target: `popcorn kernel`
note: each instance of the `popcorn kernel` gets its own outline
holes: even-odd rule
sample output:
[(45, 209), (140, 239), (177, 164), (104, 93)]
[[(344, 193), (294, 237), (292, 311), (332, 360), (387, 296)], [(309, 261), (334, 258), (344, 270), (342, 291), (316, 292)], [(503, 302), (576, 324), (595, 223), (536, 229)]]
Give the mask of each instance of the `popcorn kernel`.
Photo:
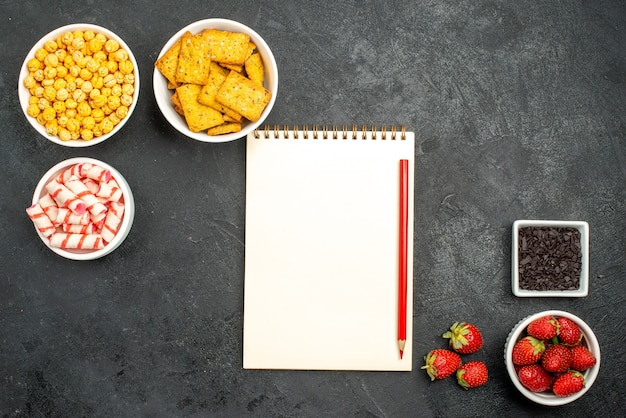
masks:
[(102, 129), (103, 134), (107, 134), (111, 132), (113, 129), (115, 125), (114, 124), (109, 118), (105, 118), (101, 123)]
[(63, 128), (61, 130), (60, 128), (58, 134), (59, 138), (63, 141), (68, 141), (72, 139), (71, 134), (68, 129)]
[(36, 81), (32, 74), (30, 74), (25, 78), (24, 83), (24, 88), (25, 86), (28, 90), (37, 86), (37, 79)]
[(119, 50), (120, 46), (120, 45), (117, 41), (113, 39), (108, 39), (110, 40), (107, 40), (104, 46), (104, 50), (109, 53), (113, 53)]
[(58, 125), (56, 119), (51, 119), (53, 120), (48, 121), (45, 125), (46, 132), (51, 136), (57, 136), (58, 134)]
[(91, 113), (91, 108), (87, 102), (83, 101), (79, 103), (77, 109), (78, 114), (82, 116), (89, 116)]
[(132, 62), (128, 60), (124, 60), (119, 63), (118, 66), (120, 72), (125, 75), (128, 74), (132, 73), (134, 69)]
[(40, 48), (35, 51), (35, 59), (39, 61), (43, 62), (45, 58), (48, 54), (48, 53), (52, 51), (48, 51), (44, 48)]
[(91, 130), (95, 127), (96, 123), (95, 119), (91, 116), (86, 116), (81, 122), (83, 128)]
[(94, 39), (95, 38), (95, 34), (93, 30), (87, 30), (83, 32), (83, 37), (85, 41), (90, 41)]
[(67, 89), (63, 88), (60, 89), (56, 91), (56, 95), (55, 97), (58, 102), (54, 103), (62, 103), (64, 107), (65, 106), (65, 102), (69, 97), (69, 93)]
[(82, 129), (80, 132), (81, 137), (82, 139), (87, 141), (93, 139), (94, 135), (93, 136), (93, 131), (90, 129)]
[(29, 72), (33, 72), (44, 68), (42, 61), (39, 60), (35, 58), (31, 58), (27, 63), (27, 68)]
[(102, 109), (96, 108), (98, 109), (93, 109), (92, 112), (91, 116), (94, 120), (96, 123), (100, 123), (105, 117), (105, 115)]
[(48, 107), (43, 110), (42, 114), (41, 114), (44, 121), (48, 122), (52, 120), (56, 119), (56, 112), (54, 108), (52, 107)]
[(45, 41), (43, 49), (48, 52), (55, 52), (58, 50), (58, 46), (55, 41)]
[(27, 114), (32, 117), (35, 118), (40, 114), (41, 110), (36, 104), (30, 104), (27, 109)]

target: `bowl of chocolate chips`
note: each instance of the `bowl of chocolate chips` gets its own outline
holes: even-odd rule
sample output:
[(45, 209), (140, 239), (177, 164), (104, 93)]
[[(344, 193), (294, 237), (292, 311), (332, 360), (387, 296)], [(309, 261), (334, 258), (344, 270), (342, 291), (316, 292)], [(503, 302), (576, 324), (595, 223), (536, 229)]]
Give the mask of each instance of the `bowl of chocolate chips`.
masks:
[(518, 220), (513, 223), (512, 234), (512, 290), (514, 295), (520, 297), (586, 297), (589, 289), (589, 226), (587, 222), (580, 221), (534, 220)]

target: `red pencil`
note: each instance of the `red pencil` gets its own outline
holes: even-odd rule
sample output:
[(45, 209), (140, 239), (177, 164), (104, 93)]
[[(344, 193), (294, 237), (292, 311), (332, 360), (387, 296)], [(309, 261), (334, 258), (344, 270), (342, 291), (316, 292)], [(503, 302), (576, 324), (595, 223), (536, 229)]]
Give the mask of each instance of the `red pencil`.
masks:
[(400, 354), (400, 359), (402, 359), (406, 341), (407, 313), (407, 268), (408, 246), (408, 164), (408, 160), (402, 159), (400, 162), (400, 190), (399, 227), (399, 265), (398, 288), (398, 346)]

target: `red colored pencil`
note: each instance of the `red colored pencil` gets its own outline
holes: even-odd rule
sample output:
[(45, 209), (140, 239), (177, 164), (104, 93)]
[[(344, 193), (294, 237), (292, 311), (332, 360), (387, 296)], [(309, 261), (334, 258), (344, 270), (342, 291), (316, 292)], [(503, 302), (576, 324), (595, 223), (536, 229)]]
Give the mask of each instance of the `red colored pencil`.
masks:
[(402, 359), (406, 341), (407, 315), (407, 268), (408, 246), (408, 164), (408, 160), (402, 159), (400, 162), (400, 182), (399, 237), (399, 265), (398, 288), (398, 346), (400, 354), (400, 359)]

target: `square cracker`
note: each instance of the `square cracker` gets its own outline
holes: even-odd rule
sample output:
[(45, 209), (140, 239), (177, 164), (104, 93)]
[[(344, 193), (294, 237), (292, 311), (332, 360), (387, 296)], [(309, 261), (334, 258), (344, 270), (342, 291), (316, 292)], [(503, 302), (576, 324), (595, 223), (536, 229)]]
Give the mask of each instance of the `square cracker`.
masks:
[(233, 70), (242, 73), (244, 69), (245, 63), (250, 56), (255, 52), (257, 48), (255, 44), (251, 42), (249, 42), (248, 47), (248, 52), (246, 58), (244, 62), (244, 65), (239, 65), (220, 63), (221, 66), (229, 70)]
[(211, 107), (232, 118), (236, 121), (240, 122), (243, 118), (240, 114), (225, 106), (215, 100), (216, 95), (220, 87), (227, 78), (229, 71), (214, 62), (212, 62), (210, 66), (209, 77), (208, 83), (203, 86), (198, 97), (198, 101), (203, 104)]
[(199, 103), (197, 99), (202, 87), (196, 84), (185, 84), (176, 89), (177, 96), (184, 114), (189, 129), (193, 132), (198, 132), (220, 125), (225, 122), (220, 112), (208, 106)]
[(259, 53), (254, 53), (247, 58), (245, 64), (245, 68), (247, 76), (253, 81), (262, 86), (264, 82), (265, 69), (263, 61)]
[(208, 40), (211, 60), (224, 64), (243, 66), (247, 57), (249, 49), (249, 43), (250, 37), (248, 34), (223, 31), (216, 29), (206, 29), (201, 34)]
[(178, 95), (176, 91), (175, 90), (173, 94), (171, 97), (171, 101), (174, 106), (174, 110), (181, 115), (184, 116), (184, 113), (182, 109), (181, 103), (178, 97)]
[(271, 99), (271, 92), (235, 71), (231, 71), (224, 82), (221, 86), (216, 95), (216, 101), (233, 110), (239, 113), (252, 122), (256, 122), (260, 118), (261, 114)]
[(227, 70), (231, 70), (236, 71), (241, 73), (244, 69), (244, 66), (242, 65), (226, 64), (220, 63), (219, 65), (225, 69)]
[(179, 39), (156, 61), (155, 66), (168, 81), (168, 89), (174, 89), (179, 86), (176, 80), (176, 71), (178, 64), (178, 58), (180, 50), (181, 44), (181, 40)]
[(175, 80), (180, 84), (188, 83), (204, 85), (207, 82), (209, 74), (209, 67), (211, 60), (209, 53), (209, 43), (205, 36), (198, 35), (194, 35), (187, 31), (183, 35), (181, 39), (181, 43)]
[(208, 135), (215, 136), (230, 133), (241, 132), (241, 123), (224, 123), (224, 124), (208, 129)]
[(181, 103), (179, 99), (178, 94), (175, 90), (170, 99), (172, 103), (176, 106), (181, 106)]

